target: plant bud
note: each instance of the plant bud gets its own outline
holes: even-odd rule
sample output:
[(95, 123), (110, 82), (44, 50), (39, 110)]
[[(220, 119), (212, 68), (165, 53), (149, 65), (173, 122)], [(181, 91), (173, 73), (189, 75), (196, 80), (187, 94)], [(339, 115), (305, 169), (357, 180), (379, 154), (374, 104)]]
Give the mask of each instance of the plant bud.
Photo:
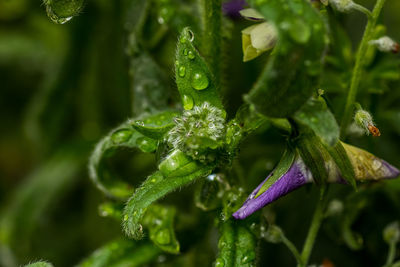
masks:
[(383, 52), (387, 52), (398, 53), (400, 49), (400, 45), (389, 37), (388, 36), (384, 36), (378, 39), (369, 41), (369, 44), (372, 45), (376, 46), (379, 51)]
[(399, 223), (397, 222), (393, 222), (386, 226), (383, 232), (383, 236), (385, 241), (390, 244), (391, 243), (397, 243), (400, 239), (400, 230)]
[(363, 129), (368, 136), (370, 132), (373, 136), (377, 137), (381, 135), (379, 130), (375, 125), (373, 121), (372, 116), (366, 111), (361, 109), (356, 112), (354, 119), (357, 125)]
[(347, 12), (352, 10), (355, 4), (354, 3), (352, 0), (329, 0), (329, 3), (336, 9), (341, 12)]

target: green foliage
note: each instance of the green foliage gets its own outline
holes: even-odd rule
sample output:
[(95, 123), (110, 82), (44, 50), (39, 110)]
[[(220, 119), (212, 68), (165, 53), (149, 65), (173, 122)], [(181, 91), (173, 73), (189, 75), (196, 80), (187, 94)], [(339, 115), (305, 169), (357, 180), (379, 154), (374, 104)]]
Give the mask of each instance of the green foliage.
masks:
[(278, 1), (249, 1), (250, 5), (257, 9), (266, 19), (274, 24), (278, 31), (278, 43), (268, 63), (250, 92), (246, 97), (247, 101), (255, 106), (255, 109), (262, 114), (272, 117), (286, 117), (292, 115), (308, 100), (312, 93), (316, 88), (322, 67), (322, 59), (327, 45), (326, 26), (322, 17), (311, 5), (308, 1), (299, 0), (293, 1), (288, 1), (280, 0)]
[[(356, 181), (367, 177), (372, 180), (396, 176), (395, 168), (373, 155), (354, 147), (350, 151), (345, 141), (368, 150), (396, 165), (400, 128), (399, 57), (377, 51), (377, 39), (392, 34), (400, 6), (395, 0), (387, 5), (387, 28), (377, 23), (384, 0), (377, 0), (373, 12), (348, 0), (349, 9), (360, 11), (367, 15), (367, 27), (358, 46), (358, 30), (364, 28), (365, 20), (352, 20), (353, 13), (340, 14), (335, 1), (284, 0), (248, 0), (248, 4), (279, 37), (268, 45), (272, 52), (256, 51), (253, 41), (267, 42), (263, 27), (245, 34), (244, 46), (251, 46), (258, 58), (243, 64), (240, 46), (241, 31), (250, 25), (226, 8), (232, 1), (186, 0), (44, 0), (42, 6), (26, 0), (0, 1), (0, 71), (2, 75), (0, 147), (0, 177), (0, 198), (5, 204), (0, 215), (0, 265), (8, 267), (21, 266), (35, 259), (47, 259), (57, 266), (148, 266), (294, 266), (320, 265), (323, 259), (328, 259), (338, 266), (382, 265), (388, 249), (385, 267), (395, 266), (399, 232), (394, 216), (400, 207), (398, 180), (359, 184), (357, 190), (333, 182), (357, 186)], [(267, 177), (253, 198), (259, 200), (270, 189), (281, 196), (287, 194), (285, 186), (272, 187), (295, 164), (312, 177), (320, 192), (311, 184), (240, 221), (231, 216), (245, 203), (248, 194)], [(368, 120), (378, 125), (383, 137), (361, 136), (350, 120), (361, 106), (370, 112)], [(283, 257), (279, 247), (264, 242), (284, 244), (295, 257)], [(304, 181), (296, 174), (281, 181), (312, 183), (309, 177)], [(44, 261), (25, 266), (53, 266)], [(95, 187), (86, 179), (88, 158), (89, 175)], [(366, 129), (370, 126), (361, 115), (361, 122)], [(307, 236), (304, 222), (311, 221)], [(295, 247), (304, 240), (302, 252)]]
[(222, 108), (222, 100), (218, 97), (217, 86), (215, 79), (207, 66), (205, 61), (196, 48), (197, 36), (188, 28), (184, 28), (180, 36), (176, 52), (175, 73), (177, 86), (180, 94), (183, 107), (187, 110), (191, 110), (195, 106), (200, 106), (206, 102), (218, 108)]

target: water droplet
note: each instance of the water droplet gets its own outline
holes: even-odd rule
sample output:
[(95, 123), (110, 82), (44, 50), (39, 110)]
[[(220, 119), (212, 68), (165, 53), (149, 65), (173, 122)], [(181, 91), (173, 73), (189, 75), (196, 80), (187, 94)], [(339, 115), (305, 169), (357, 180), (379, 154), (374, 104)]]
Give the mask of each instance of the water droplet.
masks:
[(188, 50), (186, 48), (183, 50), (183, 53), (186, 57), (188, 54)]
[(225, 263), (223, 259), (222, 258), (218, 258), (215, 263), (215, 267), (224, 267), (225, 265)]
[(136, 145), (138, 146), (140, 150), (147, 153), (152, 152), (157, 148), (157, 142), (154, 140), (149, 138), (143, 137), (139, 137), (136, 141)]
[(190, 110), (192, 109), (194, 105), (194, 101), (192, 97), (188, 95), (183, 95), (183, 99), (182, 100), (184, 109), (186, 110)]
[(190, 59), (194, 59), (195, 57), (195, 55), (193, 51), (189, 51), (188, 54), (188, 58)]
[(192, 42), (194, 41), (194, 33), (190, 30), (188, 30), (189, 37), (189, 41)]
[(197, 90), (203, 90), (207, 88), (209, 84), (209, 80), (206, 75), (202, 73), (197, 72), (193, 75), (192, 79), (192, 83), (191, 83), (193, 88)]
[(248, 251), (250, 252), (246, 252), (245, 255), (242, 259), (242, 263), (249, 263), (255, 259), (255, 255), (254, 251)]
[(145, 122), (144, 124), (144, 121), (140, 120), (136, 120), (135, 122), (134, 120), (134, 124), (138, 125), (139, 126), (144, 126)]
[(178, 70), (178, 73), (180, 77), (184, 77), (186, 73), (186, 68), (184, 66), (180, 66)]
[(126, 221), (128, 220), (128, 215), (124, 215), (123, 220)]
[(118, 130), (111, 135), (111, 140), (116, 144), (124, 143), (125, 142), (129, 140), (132, 135), (132, 131), (125, 129), (120, 129), (122, 130)]
[(171, 241), (171, 236), (168, 229), (162, 229), (158, 231), (155, 236), (156, 242), (162, 245), (165, 245), (170, 243)]

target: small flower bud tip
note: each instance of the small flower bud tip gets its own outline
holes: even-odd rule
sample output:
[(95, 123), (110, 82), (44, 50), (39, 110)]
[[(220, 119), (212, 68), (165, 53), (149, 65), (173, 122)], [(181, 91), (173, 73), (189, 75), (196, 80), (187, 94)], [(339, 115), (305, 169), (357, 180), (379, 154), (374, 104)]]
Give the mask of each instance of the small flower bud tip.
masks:
[(383, 52), (387, 52), (398, 53), (400, 49), (400, 48), (399, 44), (387, 36), (384, 36), (378, 39), (369, 41), (369, 44), (372, 45), (376, 46), (379, 51)]

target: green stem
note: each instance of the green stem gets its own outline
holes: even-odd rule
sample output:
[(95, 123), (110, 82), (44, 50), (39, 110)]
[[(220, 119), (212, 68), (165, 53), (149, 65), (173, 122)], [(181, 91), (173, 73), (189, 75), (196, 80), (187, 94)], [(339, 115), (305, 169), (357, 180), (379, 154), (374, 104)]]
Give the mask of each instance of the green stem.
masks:
[(396, 242), (391, 242), (389, 245), (389, 250), (387, 259), (386, 263), (384, 267), (388, 267), (392, 266), (393, 262), (395, 258), (396, 252)]
[(372, 12), (363, 6), (355, 3), (352, 5), (353, 9), (357, 10), (365, 14), (365, 16), (366, 14), (368, 18), (371, 18), (372, 16)]
[(296, 259), (296, 260), (300, 266), (302, 264), (303, 260), (298, 250), (294, 244), (288, 239), (283, 234), (282, 239), (282, 241), (287, 247), (291, 252)]
[(352, 75), (350, 88), (348, 92), (346, 104), (344, 113), (341, 124), (341, 137), (344, 138), (346, 133), (346, 130), (349, 124), (353, 114), (353, 110), (358, 88), (360, 83), (361, 78), (365, 60), (365, 56), (368, 46), (368, 42), (372, 39), (373, 31), (382, 8), (386, 0), (377, 0), (371, 16), (370, 15), (360, 44), (356, 56), (356, 60)]
[(203, 32), (202, 41), (202, 52), (214, 76), (216, 81), (217, 87), (219, 87), (220, 81), (220, 73), (221, 51), (221, 19), (222, 15), (221, 8), (221, 0), (200, 0), (200, 5), (202, 12), (202, 28)]
[(299, 264), (300, 267), (306, 267), (308, 263), (315, 241), (322, 222), (324, 218), (324, 202), (322, 198), (324, 196), (321, 196), (318, 200), (317, 204), (312, 220), (307, 236), (306, 240), (304, 244), (302, 253), (301, 254), (302, 261)]

